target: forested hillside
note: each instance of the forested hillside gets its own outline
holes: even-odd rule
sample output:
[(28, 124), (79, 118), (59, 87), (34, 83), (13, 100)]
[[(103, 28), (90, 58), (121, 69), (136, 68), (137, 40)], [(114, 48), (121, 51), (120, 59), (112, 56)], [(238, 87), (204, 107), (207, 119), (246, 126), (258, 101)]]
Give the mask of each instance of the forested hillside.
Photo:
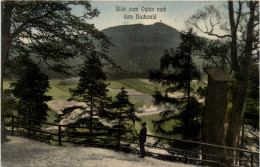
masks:
[(114, 59), (116, 63), (121, 66), (124, 70), (132, 72), (136, 72), (140, 73), (145, 72), (153, 68), (159, 67), (159, 60), (165, 49), (170, 48), (176, 48), (180, 40), (180, 32), (173, 28), (165, 24), (161, 23), (156, 23), (152, 25), (144, 25), (140, 24), (130, 25), (126, 25), (113, 27), (103, 30), (104, 33), (110, 37), (111, 37), (111, 42), (116, 46), (110, 48), (109, 52), (110, 57)]

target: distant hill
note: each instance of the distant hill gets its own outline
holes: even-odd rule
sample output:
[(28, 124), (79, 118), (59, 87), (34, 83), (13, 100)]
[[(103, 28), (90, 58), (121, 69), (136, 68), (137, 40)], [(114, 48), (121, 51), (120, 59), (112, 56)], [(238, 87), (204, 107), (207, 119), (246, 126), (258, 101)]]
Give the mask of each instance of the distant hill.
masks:
[[(110, 37), (111, 41), (115, 46), (109, 48), (109, 55), (115, 62), (118, 65), (125, 71), (120, 73), (114, 73), (109, 77), (113, 79), (134, 78), (142, 78), (148, 76), (148, 71), (152, 69), (158, 69), (160, 64), (160, 59), (163, 54), (165, 49), (176, 48), (181, 41), (180, 36), (181, 32), (163, 23), (156, 23), (152, 25), (133, 24), (135, 25), (124, 25), (112, 27), (102, 30), (106, 35)], [(65, 78), (62, 75), (49, 70), (45, 64), (41, 64), (42, 66), (42, 70), (51, 78)], [(76, 59), (68, 60), (68, 63), (72, 65), (81, 64), (83, 59), (77, 58)], [(193, 59), (197, 65), (201, 68), (202, 64), (202, 60), (198, 58)], [(50, 61), (49, 64), (53, 64)], [(115, 77), (110, 77), (113, 75)]]
[(160, 59), (165, 49), (173, 48), (177, 47), (180, 41), (180, 32), (173, 28), (165, 24), (161, 23), (156, 23), (152, 25), (144, 25), (140, 24), (130, 25), (125, 25), (113, 27), (102, 30), (105, 34), (111, 38), (111, 42), (116, 46), (109, 49), (109, 56), (119, 65), (125, 70), (129, 72), (135, 72), (139, 73), (146, 72), (151, 69), (154, 68), (154, 69), (159, 67)]

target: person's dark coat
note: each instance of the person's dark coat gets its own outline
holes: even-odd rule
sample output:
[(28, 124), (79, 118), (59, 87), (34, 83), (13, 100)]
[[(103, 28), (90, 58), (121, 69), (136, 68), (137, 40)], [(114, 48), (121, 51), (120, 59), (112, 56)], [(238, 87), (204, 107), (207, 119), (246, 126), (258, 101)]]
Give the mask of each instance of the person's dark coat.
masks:
[(139, 157), (144, 158), (145, 156), (145, 144), (144, 143), (146, 142), (147, 128), (145, 127), (146, 123), (145, 123), (141, 126), (143, 126), (141, 130), (140, 131), (139, 137), (140, 147), (141, 156)]
[(145, 143), (146, 142), (147, 128), (146, 127), (142, 127), (142, 129), (140, 131), (139, 139), (140, 143)]

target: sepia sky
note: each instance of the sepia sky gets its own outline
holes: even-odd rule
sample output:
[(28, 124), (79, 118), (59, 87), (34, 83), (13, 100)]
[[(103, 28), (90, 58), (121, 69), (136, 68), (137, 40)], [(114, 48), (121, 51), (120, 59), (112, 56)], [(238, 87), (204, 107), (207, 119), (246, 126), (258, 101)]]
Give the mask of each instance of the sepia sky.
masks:
[[(97, 8), (100, 12), (99, 16), (88, 21), (93, 24), (94, 24), (97, 29), (102, 30), (106, 28), (120, 25), (135, 24), (143, 24), (148, 25), (153, 24), (157, 22), (161, 22), (175, 28), (180, 31), (182, 30), (186, 30), (185, 21), (197, 11), (204, 8), (204, 6), (210, 5), (214, 5), (220, 10), (226, 7), (228, 2), (224, 1), (126, 1), (122, 2), (110, 1), (92, 1), (91, 3), (93, 8)], [(147, 15), (156, 14), (156, 19), (136, 19), (136, 13), (141, 15), (145, 14)], [(74, 13), (79, 15), (83, 13), (83, 8), (77, 7), (72, 9)], [(140, 10), (149, 7), (154, 8), (154, 12), (148, 12), (142, 11)], [(116, 6), (122, 7), (126, 7), (126, 11), (116, 11)], [(157, 12), (157, 8), (163, 8), (163, 7), (167, 8), (165, 12)], [(124, 19), (125, 14), (129, 15), (133, 15), (133, 19)], [(130, 12), (128, 8), (138, 8), (138, 12)]]

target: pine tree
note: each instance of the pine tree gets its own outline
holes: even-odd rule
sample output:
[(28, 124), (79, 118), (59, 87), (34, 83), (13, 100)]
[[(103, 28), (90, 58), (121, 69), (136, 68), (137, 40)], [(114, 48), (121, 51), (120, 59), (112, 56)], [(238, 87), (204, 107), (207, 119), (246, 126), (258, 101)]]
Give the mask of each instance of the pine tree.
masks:
[[(176, 50), (165, 51), (164, 55), (160, 61), (160, 69), (155, 71), (150, 71), (150, 75), (149, 78), (151, 81), (155, 81), (163, 85), (167, 86), (164, 96), (160, 91), (156, 91), (154, 96), (155, 104), (169, 104), (170, 108), (167, 109), (161, 113), (161, 119), (157, 121), (154, 121), (157, 132), (169, 136), (180, 136), (184, 139), (197, 139), (199, 132), (199, 127), (198, 118), (200, 114), (201, 108), (201, 104), (196, 100), (195, 95), (196, 92), (191, 93), (191, 84), (192, 80), (200, 80), (200, 73), (197, 68), (192, 59), (192, 53), (196, 50), (200, 43), (199, 38), (194, 35), (191, 30), (185, 34), (181, 34), (182, 41)], [(169, 93), (173, 93), (177, 91), (182, 91), (184, 94), (182, 98), (169, 97)], [(175, 124), (169, 124), (172, 126), (166, 129), (164, 125), (171, 122), (171, 121), (175, 121)], [(173, 108), (173, 106), (177, 108), (177, 110)]]
[[(135, 121), (140, 119), (135, 115), (134, 103), (133, 105), (129, 100), (127, 93), (127, 92), (124, 87), (122, 87), (120, 92), (116, 95), (115, 100), (110, 106), (113, 110), (114, 108), (113, 112), (110, 112), (110, 120), (112, 120), (113, 126), (114, 128), (118, 128), (128, 130), (133, 130), (134, 128)], [(126, 134), (125, 131), (118, 131), (118, 148), (119, 150), (120, 146), (121, 135)], [(132, 121), (132, 125), (131, 123), (130, 121)]]
[[(20, 116), (24, 117), (28, 119), (32, 119), (42, 121), (46, 121), (46, 119), (48, 107), (46, 103), (47, 101), (51, 100), (51, 97), (44, 94), (49, 91), (48, 90), (50, 87), (47, 75), (41, 73), (40, 69), (37, 64), (36, 64), (27, 56), (23, 56), (19, 58), (20, 65), (23, 69), (20, 75), (18, 80), (14, 83), (11, 83), (11, 87), (13, 88), (11, 91), (14, 96), (18, 101), (18, 116)], [(35, 126), (40, 125), (39, 123), (33, 122), (32, 125)]]
[[(97, 51), (92, 51), (90, 55), (85, 58), (84, 63), (79, 72), (78, 75), (80, 78), (78, 85), (75, 89), (70, 89), (71, 97), (69, 101), (73, 100), (79, 102), (83, 102), (87, 104), (87, 107), (80, 106), (76, 106), (65, 108), (62, 115), (66, 115), (71, 113), (76, 109), (83, 110), (82, 114), (78, 115), (78, 120), (72, 125), (84, 125), (89, 127), (89, 135), (92, 135), (94, 126), (102, 126), (102, 124), (98, 118), (94, 118), (94, 116), (102, 116), (106, 110), (105, 105), (111, 100), (107, 96), (108, 89), (107, 88), (108, 84), (105, 83), (106, 75), (102, 68), (105, 66), (101, 61)], [(86, 117), (81, 117), (86, 114), (89, 115)]]
[[(32, 57), (40, 63), (44, 63), (48, 68), (48, 70), (52, 70), (61, 74), (65, 74), (71, 76), (72, 72), (74, 75), (74, 65), (71, 64), (69, 60), (76, 58), (81, 58), (85, 53), (90, 51), (94, 48), (98, 48), (99, 56), (110, 65), (112, 68), (116, 66), (112, 59), (107, 56), (106, 54), (111, 43), (106, 35), (100, 31), (92, 24), (88, 23), (90, 18), (91, 19), (98, 16), (99, 12), (96, 8), (92, 8), (90, 2), (86, 1), (1, 1), (2, 27), (1, 32), (2, 36), (1, 63), (1, 76), (4, 76), (5, 66), (8, 64), (12, 69), (13, 65), (12, 58), (21, 56), (25, 51)], [(4, 138), (3, 130), (4, 128), (4, 123), (3, 111), (1, 117), (1, 142)], [(82, 7), (83, 11), (79, 15), (72, 11), (73, 7)], [(3, 85), (3, 78), (1, 81)]]

